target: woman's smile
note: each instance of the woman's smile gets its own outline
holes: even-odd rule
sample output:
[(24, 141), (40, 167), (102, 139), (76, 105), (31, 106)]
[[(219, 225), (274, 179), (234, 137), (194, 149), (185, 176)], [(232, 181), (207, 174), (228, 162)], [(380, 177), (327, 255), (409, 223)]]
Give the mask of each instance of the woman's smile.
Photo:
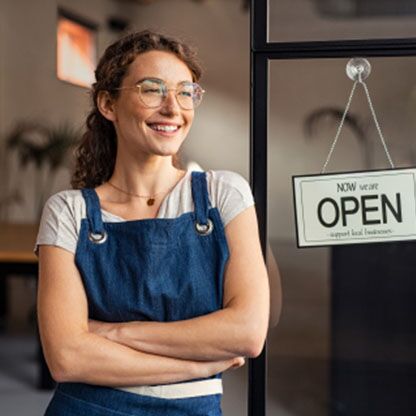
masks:
[(152, 122), (150, 123), (146, 123), (148, 127), (149, 127), (154, 131), (160, 135), (170, 137), (175, 136), (176, 133), (180, 130), (181, 126), (180, 124), (167, 122)]

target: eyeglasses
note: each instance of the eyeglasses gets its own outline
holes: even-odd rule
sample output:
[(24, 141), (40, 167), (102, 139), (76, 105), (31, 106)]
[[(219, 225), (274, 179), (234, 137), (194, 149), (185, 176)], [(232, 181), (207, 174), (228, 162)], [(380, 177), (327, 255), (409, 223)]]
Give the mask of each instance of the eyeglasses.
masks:
[(148, 108), (155, 108), (160, 107), (167, 96), (169, 91), (175, 91), (175, 96), (179, 105), (182, 109), (189, 110), (195, 109), (201, 102), (204, 92), (205, 92), (199, 84), (191, 82), (185, 81), (179, 84), (177, 88), (168, 89), (164, 81), (157, 79), (144, 79), (136, 84), (135, 86), (114, 88), (114, 90), (132, 89), (137, 88), (139, 95), (139, 97), (144, 106)]

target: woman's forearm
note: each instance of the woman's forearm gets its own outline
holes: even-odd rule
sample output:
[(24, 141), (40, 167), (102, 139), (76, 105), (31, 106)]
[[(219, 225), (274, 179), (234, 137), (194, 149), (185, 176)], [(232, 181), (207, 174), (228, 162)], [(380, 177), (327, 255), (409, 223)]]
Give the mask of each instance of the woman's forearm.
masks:
[(168, 322), (145, 322), (137, 321), (121, 323), (106, 323), (94, 321), (90, 321), (90, 330), (117, 342), (139, 351), (177, 358), (200, 361), (209, 360), (220, 360), (229, 359), (237, 356), (256, 357), (262, 350), (263, 342), (256, 339), (255, 329), (248, 326), (243, 314), (230, 308), (216, 311), (206, 315), (182, 321)]
[[(230, 253), (224, 272), (222, 309), (197, 317), (170, 322), (139, 321), (115, 323), (105, 323), (93, 321), (89, 323), (89, 330), (102, 335), (110, 339), (139, 351), (188, 360), (218, 360), (240, 356), (253, 358), (258, 356), (263, 349), (269, 323), (270, 311), (270, 287), (267, 269), (259, 242), (256, 213), (254, 207), (249, 207), (228, 224), (225, 231)], [(188, 302), (196, 301), (189, 297)]]
[(138, 351), (88, 331), (88, 300), (72, 254), (60, 248), (46, 245), (40, 248), (40, 265), (37, 306), (39, 329), (44, 354), (53, 378), (59, 382), (83, 382), (107, 386), (123, 386), (173, 383), (207, 377), (224, 371), (235, 364), (235, 360), (202, 362), (175, 358)]
[(136, 351), (123, 345), (116, 343), (92, 333), (87, 332), (76, 337), (69, 347), (62, 348), (61, 354), (54, 354), (60, 356), (59, 360), (55, 359), (55, 365), (50, 369), (57, 382), (82, 382), (99, 385), (112, 386), (123, 386), (157, 384), (161, 384), (184, 381), (200, 377), (206, 377), (229, 368), (232, 363), (219, 362), (204, 366), (197, 362), (166, 357)]

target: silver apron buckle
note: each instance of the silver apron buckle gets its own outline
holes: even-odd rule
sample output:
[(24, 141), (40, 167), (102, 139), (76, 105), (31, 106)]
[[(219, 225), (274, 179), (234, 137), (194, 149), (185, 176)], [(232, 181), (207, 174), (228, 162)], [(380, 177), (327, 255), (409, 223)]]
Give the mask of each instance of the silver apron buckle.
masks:
[(195, 222), (195, 227), (198, 233), (202, 235), (208, 235), (212, 232), (213, 228), (213, 224), (211, 220), (208, 217), (207, 222), (207, 224), (200, 224), (197, 222)]
[(93, 233), (89, 232), (88, 235), (89, 240), (93, 242), (93, 243), (100, 244), (104, 243), (107, 239), (108, 235), (106, 231), (101, 232), (103, 233)]

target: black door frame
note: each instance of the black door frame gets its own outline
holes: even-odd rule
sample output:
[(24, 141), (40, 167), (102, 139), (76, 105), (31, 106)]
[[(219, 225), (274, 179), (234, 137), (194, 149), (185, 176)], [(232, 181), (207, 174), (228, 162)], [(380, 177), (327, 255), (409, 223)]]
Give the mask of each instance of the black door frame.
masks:
[[(251, 45), (250, 66), (250, 184), (252, 188), (256, 205), (260, 237), (264, 258), (266, 253), (267, 231), (267, 172), (268, 150), (267, 144), (268, 134), (268, 107), (269, 61), (283, 59), (332, 58), (375, 57), (416, 56), (416, 38), (346, 40), (336, 41), (290, 42), (268, 42), (268, 0), (251, 0), (250, 31)], [(248, 416), (266, 416), (266, 345), (259, 357), (249, 360)]]

